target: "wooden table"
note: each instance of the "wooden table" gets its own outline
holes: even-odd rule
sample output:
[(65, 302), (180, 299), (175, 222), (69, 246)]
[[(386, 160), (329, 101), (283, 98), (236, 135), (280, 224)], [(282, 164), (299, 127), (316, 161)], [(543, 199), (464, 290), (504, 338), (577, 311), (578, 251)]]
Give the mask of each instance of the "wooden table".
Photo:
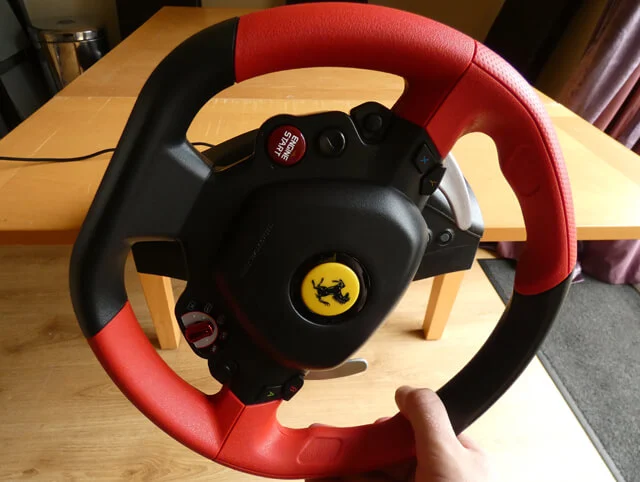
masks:
[[(78, 79), (72, 83), (0, 142), (0, 156), (76, 156), (116, 145), (136, 97), (149, 74), (167, 53), (185, 38), (207, 26), (250, 10), (165, 8)], [(403, 81), (394, 75), (351, 69), (322, 68), (284, 72), (263, 76), (229, 88), (205, 105), (194, 120), (188, 132), (189, 140), (217, 143), (258, 126), (269, 117), (281, 113), (297, 114), (332, 109), (345, 111), (364, 101), (375, 100), (390, 107), (403, 89)], [(556, 127), (565, 157), (573, 191), (579, 240), (640, 239), (640, 158), (551, 99), (541, 95)], [(95, 159), (78, 163), (44, 164), (0, 162), (0, 244), (68, 244), (73, 243), (109, 160), (109, 154)], [(526, 235), (521, 213), (515, 197), (500, 173), (494, 144), (483, 134), (471, 134), (460, 140), (453, 150), (480, 203), (485, 221), (484, 241), (524, 240)], [(169, 279), (142, 274), (141, 279), (161, 346), (174, 349), (179, 343), (179, 332), (173, 316), (174, 301)], [(440, 339), (464, 274), (460, 272), (435, 277), (424, 320), (425, 336), (430, 339)]]

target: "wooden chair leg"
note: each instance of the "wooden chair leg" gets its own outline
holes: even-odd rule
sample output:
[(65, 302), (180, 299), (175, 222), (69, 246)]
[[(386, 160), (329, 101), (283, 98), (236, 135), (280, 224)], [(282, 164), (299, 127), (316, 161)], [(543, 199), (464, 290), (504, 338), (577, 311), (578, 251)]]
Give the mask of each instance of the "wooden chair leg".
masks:
[(464, 271), (459, 271), (437, 276), (434, 278), (429, 300), (426, 310), (423, 325), (423, 329), (427, 340), (436, 340), (441, 338), (450, 314), (464, 275)]
[(151, 316), (156, 332), (159, 344), (161, 349), (177, 349), (180, 343), (181, 333), (174, 314), (175, 299), (174, 297), (170, 278), (154, 275), (139, 273), (140, 280)]

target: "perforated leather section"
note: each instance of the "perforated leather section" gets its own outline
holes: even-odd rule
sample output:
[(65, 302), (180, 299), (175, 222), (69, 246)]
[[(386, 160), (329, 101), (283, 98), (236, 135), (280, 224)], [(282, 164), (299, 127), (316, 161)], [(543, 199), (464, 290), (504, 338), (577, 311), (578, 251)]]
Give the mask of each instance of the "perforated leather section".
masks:
[(241, 18), (238, 25), (235, 53), (235, 74), (238, 82), (270, 72), (311, 67), (347, 67), (381, 71), (401, 76), (406, 80), (406, 90), (394, 108), (395, 113), (421, 126), (428, 119), (469, 65), (475, 51), (475, 42), (469, 37), (449, 27), (419, 15), (377, 5), (364, 5), (345, 2), (333, 4), (329, 9), (322, 3), (276, 7), (252, 13)]
[[(522, 103), (528, 110), (540, 131), (541, 137), (545, 143), (551, 159), (556, 159), (562, 162), (553, 162), (557, 180), (565, 203), (565, 214), (569, 223), (574, 225), (574, 211), (570, 196), (566, 195), (570, 192), (569, 179), (563, 162), (564, 157), (560, 148), (557, 137), (546, 110), (535, 92), (523, 77), (517, 74), (512, 66), (486, 46), (478, 43), (474, 63), (502, 82)], [(575, 258), (575, 239), (573, 239), (574, 250), (573, 254)]]
[(547, 113), (539, 98), (531, 87), (524, 78), (516, 74), (513, 68), (506, 61), (482, 44), (478, 44), (476, 56), (474, 62), (494, 77), (501, 80), (504, 86), (508, 88), (526, 106), (540, 129), (543, 138), (547, 144), (551, 154), (556, 158), (561, 159), (563, 158), (554, 130)]
[(522, 211), (526, 227), (527, 243), (518, 265), (514, 287), (520, 294), (537, 294), (549, 290), (565, 280), (574, 268), (576, 259), (576, 248), (574, 215), (570, 189), (561, 151), (552, 124), (534, 90), (509, 64), (478, 43), (477, 56), (425, 128), (441, 152), (449, 152), (455, 143), (461, 136), (471, 132), (482, 132), (490, 136), (496, 143), (501, 170), (517, 197)]

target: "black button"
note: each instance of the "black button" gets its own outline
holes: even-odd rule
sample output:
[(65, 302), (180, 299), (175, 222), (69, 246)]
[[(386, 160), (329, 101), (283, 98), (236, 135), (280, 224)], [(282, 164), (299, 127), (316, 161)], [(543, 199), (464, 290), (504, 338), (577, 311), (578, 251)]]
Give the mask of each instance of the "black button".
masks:
[(300, 375), (296, 375), (290, 379), (284, 384), (282, 394), (282, 398), (285, 400), (289, 400), (300, 391), (304, 383), (304, 378)]
[(346, 146), (346, 139), (344, 134), (339, 130), (335, 128), (325, 130), (321, 133), (318, 139), (318, 148), (323, 155), (331, 157), (339, 156), (344, 150)]
[(214, 377), (217, 380), (221, 383), (224, 384), (229, 382), (237, 369), (237, 363), (233, 361), (210, 360), (209, 363), (211, 373)]
[(431, 195), (436, 190), (442, 179), (445, 173), (446, 169), (444, 166), (440, 165), (431, 170), (421, 178), (420, 194), (424, 195)]
[(233, 361), (228, 361), (222, 364), (222, 370), (226, 376), (230, 378), (235, 372), (237, 369), (237, 363)]
[(429, 148), (426, 144), (423, 144), (418, 151), (414, 158), (414, 164), (420, 173), (424, 174), (436, 164), (436, 157)]
[(352, 109), (350, 113), (357, 126), (362, 139), (369, 143), (376, 143), (382, 141), (391, 123), (393, 115), (391, 111), (381, 104), (374, 102), (367, 102)]
[(450, 243), (454, 238), (454, 233), (451, 229), (447, 229), (439, 233), (438, 238), (438, 244), (442, 245), (446, 245)]
[(364, 126), (367, 131), (374, 133), (382, 129), (383, 125), (384, 125), (384, 121), (381, 115), (376, 113), (371, 113), (366, 116), (364, 120)]
[(263, 389), (258, 398), (255, 402), (262, 403), (269, 402), (275, 400), (280, 399), (282, 391), (282, 386), (267, 386), (263, 388)]

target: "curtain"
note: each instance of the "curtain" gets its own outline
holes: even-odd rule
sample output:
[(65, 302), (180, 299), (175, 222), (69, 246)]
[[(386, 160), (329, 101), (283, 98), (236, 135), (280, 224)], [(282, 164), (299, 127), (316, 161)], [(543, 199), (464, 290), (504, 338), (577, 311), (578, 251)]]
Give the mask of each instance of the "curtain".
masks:
[(510, 63), (530, 84), (535, 84), (547, 61), (570, 23), (586, 0), (537, 0), (533, 1), (513, 0), (505, 0), (483, 43)]
[[(640, 2), (636, 0), (610, 0), (605, 9), (578, 67), (567, 82), (557, 100), (588, 121), (640, 155)], [(640, 283), (640, 240), (620, 240), (616, 241), (588, 241), (579, 243), (578, 252), (580, 267), (582, 271), (602, 281), (614, 284), (628, 283), (633, 284)], [(521, 249), (520, 243), (498, 243), (498, 252), (502, 257), (517, 258)]]
[(557, 100), (640, 155), (640, 2), (636, 0), (610, 0), (578, 67), (566, 84)]

